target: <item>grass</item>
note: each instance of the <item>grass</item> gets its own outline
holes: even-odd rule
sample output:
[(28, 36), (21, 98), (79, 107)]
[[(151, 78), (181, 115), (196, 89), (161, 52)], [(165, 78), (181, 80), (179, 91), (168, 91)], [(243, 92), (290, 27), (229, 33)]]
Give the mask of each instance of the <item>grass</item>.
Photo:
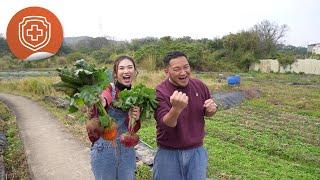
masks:
[(57, 108), (54, 104), (42, 101), (39, 101), (40, 104), (48, 110), (62, 123), (63, 123), (66, 128), (82, 143), (88, 147), (90, 147), (91, 143), (88, 138), (85, 126), (85, 121), (88, 119), (80, 112), (78, 112), (70, 114), (67, 110), (59, 108)]
[[(204, 81), (209, 87), (212, 92), (221, 91), (232, 91), (250, 88), (260, 89), (262, 93), (260, 98), (246, 101), (236, 108), (219, 111), (214, 117), (206, 119), (206, 136), (204, 142), (209, 155), (208, 178), (217, 179), (320, 179), (320, 89), (320, 76), (291, 74), (267, 74), (250, 72), (248, 73), (240, 73), (241, 79), (241, 87), (229, 87), (224, 79), (218, 83), (218, 73), (201, 73), (192, 75)], [(34, 98), (46, 95), (62, 95), (50, 90), (50, 85), (57, 78), (49, 78), (42, 81), (44, 85), (37, 85), (25, 82), (24, 86), (34, 86), (31, 88), (23, 87), (30, 90), (26, 94)], [(162, 71), (141, 71), (135, 83), (143, 83), (150, 87), (154, 87), (166, 77)], [(156, 149), (155, 120), (142, 122), (142, 127), (139, 132), (140, 138)], [(61, 120), (76, 134), (81, 134), (79, 138), (87, 138), (82, 125), (84, 120), (77, 121)], [(22, 81), (16, 80), (0, 82), (0, 90), (12, 92), (12, 88), (17, 88)], [(151, 173), (148, 166), (138, 166), (137, 179), (151, 179)], [(65, 119), (66, 112), (47, 104), (42, 103), (61, 119)], [(15, 92), (22, 92), (18, 87)], [(15, 86), (7, 84), (16, 84)]]
[(152, 170), (151, 172), (150, 167), (144, 164), (140, 165), (138, 165), (136, 173), (136, 179), (139, 180), (144, 180), (151, 179), (152, 175)]
[(27, 77), (19, 79), (12, 79), (4, 81), (0, 81), (0, 91), (9, 93), (17, 95), (21, 95), (29, 98), (39, 103), (46, 108), (58, 119), (64, 124), (66, 128), (76, 136), (80, 141), (89, 146), (90, 144), (86, 131), (84, 124), (85, 124), (86, 118), (81, 112), (77, 112), (70, 115), (65, 109), (57, 108), (54, 104), (43, 101), (45, 96), (57, 96), (64, 97), (64, 95), (59, 92), (56, 92), (53, 88), (52, 84), (60, 80), (58, 77)]
[[(214, 118), (208, 119), (206, 128), (207, 134), (205, 141), (205, 145), (214, 158), (216, 151), (224, 152), (224, 147), (226, 151), (232, 153), (227, 155), (222, 153), (220, 157), (210, 159), (209, 163), (215, 164), (216, 159), (220, 159), (219, 166), (223, 165), (228, 166), (229, 172), (227, 173), (247, 178), (252, 177), (245, 174), (251, 171), (256, 172), (266, 169), (271, 172), (266, 172), (265, 178), (275, 178), (275, 179), (292, 176), (299, 179), (303, 178), (312, 179), (316, 179), (320, 171), (318, 165), (320, 162), (320, 150), (317, 144), (316, 137), (317, 132), (312, 128), (307, 128), (313, 132), (297, 131), (294, 126), (304, 123), (305, 118), (301, 117), (292, 123), (293, 127), (285, 125), (286, 116), (278, 116), (277, 112), (272, 112), (268, 115), (258, 115), (254, 113), (248, 115), (242, 108), (230, 110), (228, 113), (221, 112)], [(289, 166), (292, 172), (284, 176), (284, 173)], [(217, 171), (209, 171), (209, 176), (217, 175)], [(279, 174), (271, 174), (272, 170), (276, 170), (283, 173)], [(252, 175), (260, 175), (259, 173), (253, 173)], [(308, 139), (304, 138), (311, 134)], [(233, 160), (239, 160), (238, 162)], [(257, 163), (251, 164), (253, 162)]]
[(60, 80), (59, 79), (58, 77), (24, 77), (26, 78), (4, 80), (0, 81), (1, 87), (0, 86), (0, 91), (8, 92), (15, 92), (27, 96), (35, 96), (35, 98), (40, 97), (42, 97), (46, 95), (59, 95), (53, 88), (52, 84)]
[[(290, 74), (285, 75), (281, 74), (255, 74), (253, 79), (251, 74), (243, 74), (245, 80), (241, 86), (246, 87), (254, 87), (262, 90), (263, 94), (261, 98), (245, 102), (240, 106), (236, 108), (218, 112), (215, 117), (207, 119), (206, 127), (207, 135), (205, 139), (205, 145), (209, 152), (209, 165), (211, 165), (207, 176), (212, 177), (216, 176), (243, 179), (280, 179), (284, 178), (295, 179), (319, 179), (320, 170), (319, 166), (320, 162), (320, 146), (319, 128), (316, 127), (320, 122), (317, 110), (320, 106), (319, 99), (319, 77), (313, 76)], [(302, 83), (309, 84), (305, 86), (296, 86), (288, 85), (295, 81)], [(276, 100), (282, 103), (276, 105), (271, 103), (270, 99)], [(308, 111), (308, 114), (301, 114), (300, 111)]]
[(6, 150), (5, 148), (3, 156), (7, 178), (8, 179), (29, 179), (28, 167), (26, 159), (24, 152), (23, 144), (19, 136), (19, 131), (16, 122), (15, 118), (8, 108), (2, 103), (0, 101), (0, 115), (1, 129), (5, 129), (4, 130), (6, 136), (7, 142)]

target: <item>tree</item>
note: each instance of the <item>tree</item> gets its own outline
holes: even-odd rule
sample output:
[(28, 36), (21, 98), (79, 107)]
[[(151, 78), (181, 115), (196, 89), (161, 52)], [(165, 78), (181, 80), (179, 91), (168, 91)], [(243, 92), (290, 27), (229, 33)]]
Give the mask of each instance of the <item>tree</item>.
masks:
[(273, 23), (267, 20), (265, 20), (260, 23), (257, 24), (251, 29), (258, 34), (260, 41), (260, 48), (262, 52), (264, 57), (262, 58), (267, 58), (274, 55), (276, 53), (277, 45), (278, 44), (280, 44), (280, 40), (284, 37), (285, 37), (286, 33), (288, 30), (288, 26), (284, 24), (280, 26), (276, 23)]
[(8, 54), (10, 52), (8, 46), (6, 39), (5, 39), (1, 33), (0, 34), (0, 55), (2, 56)]
[(158, 39), (153, 37), (145, 37), (147, 38), (136, 39), (132, 39), (130, 43), (130, 49), (134, 51), (136, 51), (143, 46), (146, 45), (154, 44), (158, 42)]
[(69, 54), (73, 52), (72, 48), (67, 45), (68, 44), (63, 43), (60, 48), (57, 54), (61, 55), (65, 55)]
[(307, 57), (307, 48), (305, 47), (297, 47), (290, 45), (278, 44), (277, 49), (278, 53), (289, 53), (293, 54), (296, 59), (302, 59)]
[(110, 60), (111, 52), (108, 51), (108, 49), (101, 48), (103, 49), (97, 50), (92, 52), (91, 55), (95, 60), (97, 60), (98, 63), (111, 63), (113, 62), (111, 58)]
[(86, 55), (82, 53), (77, 51), (78, 52), (74, 52), (67, 55), (67, 60), (69, 64), (69, 62), (73, 63), (77, 60), (82, 59), (86, 59)]
[(209, 40), (207, 44), (208, 48), (209, 49), (215, 51), (213, 50), (223, 49), (223, 40), (218, 38), (214, 38), (213, 40)]
[(237, 36), (239, 35), (235, 34), (230, 34), (224, 37), (223, 38), (223, 47), (228, 50), (231, 51), (236, 51), (238, 49), (239, 45), (238, 39)]
[(185, 36), (181, 38), (179, 38), (175, 41), (187, 43), (192, 43), (194, 40), (189, 36)]

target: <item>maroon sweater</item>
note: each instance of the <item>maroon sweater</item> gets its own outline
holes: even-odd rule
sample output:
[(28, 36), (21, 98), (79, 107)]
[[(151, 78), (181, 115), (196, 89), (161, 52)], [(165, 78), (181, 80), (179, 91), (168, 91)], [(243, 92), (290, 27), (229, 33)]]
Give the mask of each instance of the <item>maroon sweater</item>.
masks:
[[(203, 139), (205, 134), (204, 130), (205, 120), (204, 122), (205, 109), (203, 106), (205, 101), (211, 97), (208, 87), (204, 83), (199, 80), (195, 79), (190, 79), (188, 85), (185, 87), (180, 87), (174, 86), (168, 79), (159, 84), (156, 88), (156, 92), (158, 104), (155, 114), (155, 118), (157, 122), (157, 143), (159, 147), (170, 149), (188, 149), (198, 147), (203, 144)], [(178, 118), (176, 127), (170, 127), (166, 125), (163, 121), (163, 117), (167, 114), (172, 106), (170, 102), (170, 97), (175, 90), (185, 93), (189, 97), (189, 101), (187, 106), (181, 113)]]

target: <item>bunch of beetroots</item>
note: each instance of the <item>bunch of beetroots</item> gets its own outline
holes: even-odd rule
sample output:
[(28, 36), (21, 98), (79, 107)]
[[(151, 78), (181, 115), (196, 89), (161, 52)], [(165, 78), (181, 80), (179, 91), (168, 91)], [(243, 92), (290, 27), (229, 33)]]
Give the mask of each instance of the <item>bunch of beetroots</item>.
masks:
[(66, 67), (57, 69), (59, 75), (61, 79), (58, 83), (54, 84), (54, 88), (59, 91), (63, 91), (67, 95), (69, 96), (70, 101), (69, 108), (69, 112), (73, 113), (84, 107), (91, 107), (96, 106), (98, 111), (99, 121), (90, 120), (87, 122), (87, 126), (102, 132), (102, 137), (106, 139), (111, 141), (115, 139), (117, 135), (117, 125), (113, 119), (108, 115), (101, 101), (100, 96), (102, 92), (110, 82), (108, 69), (102, 68), (96, 68), (92, 65), (88, 64), (85, 60), (82, 59), (77, 61), (71, 69)]
[[(123, 111), (127, 111), (131, 112), (130, 109), (136, 106), (140, 108), (140, 114), (141, 112), (140, 119), (142, 120), (151, 119), (153, 112), (157, 105), (155, 90), (147, 87), (141, 84), (138, 85), (129, 90), (124, 90), (120, 92), (117, 100), (114, 104), (114, 106), (123, 110)], [(130, 116), (129, 114), (128, 132), (125, 133), (120, 135), (120, 141), (124, 146), (128, 147), (132, 147), (136, 145), (139, 141), (139, 136), (135, 133), (133, 129), (134, 129), (137, 119), (132, 118), (131, 114)]]

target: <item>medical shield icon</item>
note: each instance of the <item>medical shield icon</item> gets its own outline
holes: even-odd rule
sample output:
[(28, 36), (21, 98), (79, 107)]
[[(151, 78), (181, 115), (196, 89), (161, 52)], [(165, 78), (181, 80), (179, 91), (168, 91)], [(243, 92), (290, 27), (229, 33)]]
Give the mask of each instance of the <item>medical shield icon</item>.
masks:
[(19, 40), (22, 45), (27, 48), (33, 51), (36, 51), (44, 47), (49, 43), (51, 36), (51, 24), (47, 21), (46, 17), (40, 16), (28, 16), (23, 18), (23, 19), (19, 24)]
[(17, 12), (11, 19), (7, 27), (6, 37), (8, 45), (11, 51), (19, 60), (26, 61), (32, 61), (45, 59), (52, 56), (58, 52), (62, 44), (63, 38), (63, 32), (61, 24), (57, 16), (47, 9), (40, 7), (27, 7)]

